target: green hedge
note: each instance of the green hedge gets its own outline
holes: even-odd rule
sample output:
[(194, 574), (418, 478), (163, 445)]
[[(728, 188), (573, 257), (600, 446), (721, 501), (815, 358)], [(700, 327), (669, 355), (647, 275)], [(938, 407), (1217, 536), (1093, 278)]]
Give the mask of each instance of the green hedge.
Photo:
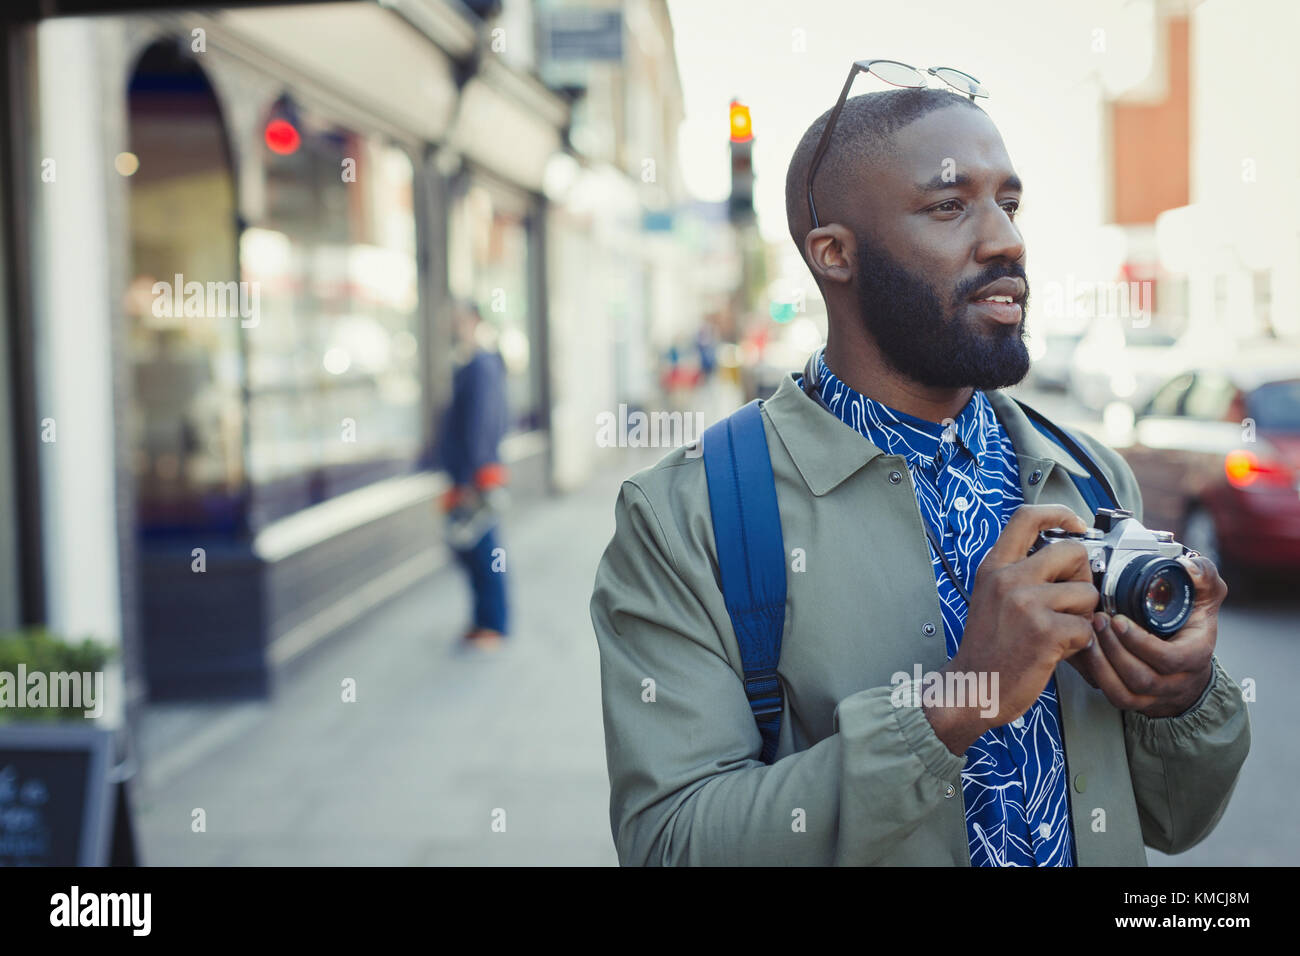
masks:
[[(0, 633), (0, 672), (11, 674), (15, 693), (26, 694), (27, 687), (16, 687), (19, 663), (24, 664), (27, 672), (100, 672), (113, 655), (112, 649), (89, 639), (76, 643), (65, 641), (40, 628), (18, 632)], [(0, 724), (20, 721), (29, 722), (51, 722), (70, 719), (84, 719), (85, 708), (23, 707), (0, 706)]]

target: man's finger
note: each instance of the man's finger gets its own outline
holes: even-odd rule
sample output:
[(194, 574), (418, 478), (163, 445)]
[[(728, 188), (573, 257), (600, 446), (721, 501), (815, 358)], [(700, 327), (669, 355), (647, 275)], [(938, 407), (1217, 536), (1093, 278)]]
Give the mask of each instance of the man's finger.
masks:
[(1092, 576), (1087, 549), (1080, 541), (1064, 539), (1051, 542), (1032, 555), (1022, 560), (1025, 572), (1032, 575), (1033, 580), (1042, 582), (1073, 581), (1091, 584)]
[(1036, 541), (1040, 531), (1058, 527), (1071, 532), (1081, 533), (1087, 530), (1087, 524), (1074, 512), (1064, 505), (1021, 505), (1010, 518), (993, 546), (984, 559), (981, 566), (987, 565), (991, 568), (997, 568), (1022, 560)]
[(1087, 666), (1098, 687), (1112, 705), (1121, 710), (1141, 710), (1155, 703), (1155, 697), (1141, 697), (1131, 692), (1118, 675), (1102, 649), (1100, 636), (1091, 647), (1081, 651), (1074, 656), (1082, 659), (1075, 667)]
[(1052, 613), (1051, 632), (1067, 648), (1063, 657), (1072, 656), (1096, 640), (1089, 618), (1073, 613)]
[(1177, 559), (1189, 572), (1195, 588), (1195, 603), (1220, 605), (1228, 593), (1228, 586), (1219, 573), (1213, 562), (1201, 555), (1194, 558), (1183, 555)]
[(1106, 620), (1106, 624), (1098, 634), (1098, 642), (1106, 658), (1127, 689), (1137, 695), (1150, 695), (1156, 693), (1162, 681), (1162, 675), (1127, 649), (1121, 641), (1109, 616), (1101, 615)]
[(1100, 594), (1090, 580), (1086, 581), (1058, 581), (1037, 586), (1046, 589), (1043, 593), (1046, 605), (1053, 610), (1061, 613), (1090, 616), (1097, 606)]
[[(1118, 615), (1119, 621), (1112, 619), (1112, 629), (1126, 650), (1159, 673), (1169, 675), (1201, 670), (1213, 652), (1213, 643), (1207, 640), (1210, 636), (1209, 629), (1191, 626), (1192, 619), (1167, 640), (1153, 634), (1138, 625), (1126, 616)], [(1193, 611), (1193, 616), (1203, 612)]]

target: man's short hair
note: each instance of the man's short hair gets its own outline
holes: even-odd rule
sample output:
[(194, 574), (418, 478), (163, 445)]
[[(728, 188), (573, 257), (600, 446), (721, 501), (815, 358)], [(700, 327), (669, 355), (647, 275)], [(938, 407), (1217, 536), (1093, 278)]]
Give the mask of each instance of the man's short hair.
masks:
[[(967, 97), (938, 88), (899, 88), (857, 95), (846, 100), (814, 180), (814, 195), (821, 225), (844, 218), (845, 198), (864, 185), (864, 166), (890, 151), (894, 133), (932, 111), (947, 107), (981, 108)], [(828, 109), (808, 127), (795, 149), (788, 168), (785, 193), (788, 226), (792, 238), (805, 262), (804, 239), (812, 227), (807, 198), (807, 172), (832, 110)]]

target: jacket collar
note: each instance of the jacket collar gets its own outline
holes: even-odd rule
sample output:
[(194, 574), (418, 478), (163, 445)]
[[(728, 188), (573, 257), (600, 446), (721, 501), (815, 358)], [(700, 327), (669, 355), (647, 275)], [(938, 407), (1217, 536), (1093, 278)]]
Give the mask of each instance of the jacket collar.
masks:
[[(837, 416), (871, 441), (878, 437), (883, 439), (877, 446), (886, 451), (893, 450), (904, 455), (911, 464), (946, 462), (963, 447), (982, 468), (988, 439), (996, 433), (998, 424), (992, 407), (981, 390), (977, 390), (952, 423), (950, 432), (943, 424), (922, 420), (898, 411), (876, 400), (857, 392), (838, 379), (824, 362), (824, 349), (816, 358), (820, 394)], [(944, 435), (953, 435), (954, 446), (946, 446)]]
[[(764, 404), (768, 416), (801, 476), (814, 496), (825, 495), (875, 458), (887, 454), (806, 394), (797, 382), (795, 372), (784, 375), (775, 392)], [(1007, 432), (1016, 451), (1026, 503), (1036, 500), (1045, 478), (1057, 466), (1072, 474), (1083, 477), (1089, 474), (1063, 448), (1039, 433), (1018, 404), (1001, 390), (989, 390), (984, 393)], [(1042, 471), (1038, 481), (1030, 484), (1029, 479), (1035, 471)]]

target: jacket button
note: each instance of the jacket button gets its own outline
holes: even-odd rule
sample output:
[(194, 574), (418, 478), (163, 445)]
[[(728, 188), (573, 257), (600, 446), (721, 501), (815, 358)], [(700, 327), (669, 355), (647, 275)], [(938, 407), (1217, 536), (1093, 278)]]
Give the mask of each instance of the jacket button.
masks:
[(931, 622), (925, 622), (922, 627), (923, 633), (927, 636), (933, 636), (936, 632), (936, 626)]
[(956, 791), (953, 785), (950, 784), (946, 786), (944, 793), (944, 797), (948, 799), (952, 798), (955, 794)]
[(1074, 783), (1075, 790), (1080, 793), (1086, 792), (1086, 778), (1084, 774), (1080, 773), (1075, 776)]
[(1040, 470), (1033, 471), (1028, 480), (1031, 485), (1037, 484), (1041, 480), (1043, 472)]
[(895, 470), (890, 472), (888, 477), (890, 482), (897, 485), (901, 480), (902, 476), (900, 472)]

